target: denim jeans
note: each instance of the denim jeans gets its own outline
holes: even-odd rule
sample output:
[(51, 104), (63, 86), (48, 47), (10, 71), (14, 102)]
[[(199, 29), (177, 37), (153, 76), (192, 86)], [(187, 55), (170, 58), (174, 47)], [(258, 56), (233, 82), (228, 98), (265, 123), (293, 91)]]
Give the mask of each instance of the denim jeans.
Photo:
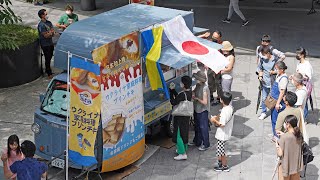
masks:
[(208, 111), (204, 111), (200, 113), (194, 113), (195, 125), (195, 136), (193, 140), (193, 141), (197, 147), (198, 146), (204, 145), (206, 148), (210, 146), (209, 139), (209, 124), (208, 115)]
[(262, 113), (266, 113), (267, 112), (267, 108), (265, 104), (265, 101), (267, 97), (270, 92), (270, 88), (263, 86), (262, 87), (262, 100), (261, 104), (262, 108)]
[(272, 127), (272, 131), (274, 135), (274, 136), (279, 137), (276, 132), (275, 128), (277, 120), (279, 113), (283, 111), (285, 109), (285, 105), (283, 101), (281, 101), (282, 108), (277, 111), (276, 108), (273, 108), (271, 111), (271, 119)]
[(308, 114), (308, 102), (309, 98), (307, 98), (306, 102), (307, 100), (304, 110), (304, 115), (305, 121)]

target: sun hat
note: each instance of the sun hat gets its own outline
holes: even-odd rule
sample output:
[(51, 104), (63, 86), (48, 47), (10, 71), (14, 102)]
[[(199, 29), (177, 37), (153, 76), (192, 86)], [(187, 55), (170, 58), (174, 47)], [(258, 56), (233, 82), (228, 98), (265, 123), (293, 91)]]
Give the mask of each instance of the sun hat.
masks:
[(223, 41), (222, 44), (223, 47), (220, 49), (223, 51), (230, 51), (234, 48), (233, 47), (229, 41)]
[(200, 71), (198, 71), (198, 72), (193, 74), (193, 77), (202, 82), (206, 82), (207, 80), (206, 74), (204, 72)]

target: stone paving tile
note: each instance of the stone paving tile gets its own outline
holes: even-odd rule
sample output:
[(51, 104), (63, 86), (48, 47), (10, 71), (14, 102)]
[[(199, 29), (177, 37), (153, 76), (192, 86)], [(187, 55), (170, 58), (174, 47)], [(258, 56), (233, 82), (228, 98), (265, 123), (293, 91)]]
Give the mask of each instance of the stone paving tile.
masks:
[(136, 172), (132, 174), (128, 177), (127, 176), (127, 180), (149, 180), (151, 177), (153, 172), (153, 168), (155, 168), (151, 165), (142, 165)]
[(174, 180), (181, 180), (185, 179), (188, 180), (195, 179), (196, 174), (197, 170), (197, 165), (195, 164), (188, 164), (184, 165), (180, 165), (176, 166), (175, 173), (173, 177)]
[(173, 179), (173, 177), (175, 173), (175, 166), (165, 165), (155, 165), (153, 169), (152, 174), (150, 178), (151, 179), (162, 180), (160, 179), (166, 180)]
[(204, 166), (202, 165), (203, 166), (198, 166), (196, 174), (195, 179), (199, 179), (199, 180), (203, 179), (204, 180), (208, 179), (217, 180), (218, 178), (218, 172), (216, 172), (213, 170), (213, 166), (211, 165)]
[[(252, 155), (249, 157), (242, 157), (241, 168), (241, 172), (253, 171), (257, 170), (258, 171), (262, 169), (262, 164), (258, 162), (261, 162), (263, 160), (262, 155), (258, 156), (260, 155)], [(248, 159), (245, 159), (246, 158)]]
[(262, 173), (261, 168), (257, 167), (255, 170), (251, 170), (243, 172), (241, 172), (239, 179), (242, 180), (255, 179), (257, 180), (262, 179)]

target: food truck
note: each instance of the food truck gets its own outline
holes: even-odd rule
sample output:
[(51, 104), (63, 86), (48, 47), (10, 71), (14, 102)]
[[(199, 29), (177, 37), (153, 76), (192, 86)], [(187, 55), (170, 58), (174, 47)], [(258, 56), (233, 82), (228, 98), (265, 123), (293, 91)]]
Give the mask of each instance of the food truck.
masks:
[[(136, 4), (131, 4), (88, 18), (73, 24), (63, 32), (56, 46), (54, 56), (54, 67), (64, 71), (56, 76), (49, 82), (46, 93), (40, 96), (41, 106), (34, 112), (34, 122), (31, 128), (34, 133), (36, 148), (36, 155), (50, 161), (52, 166), (61, 168), (65, 167), (64, 155), (66, 150), (66, 138), (68, 133), (69, 163), (71, 167), (78, 168), (88, 167), (99, 168), (102, 173), (119, 169), (133, 163), (143, 156), (145, 148), (145, 134), (151, 134), (161, 122), (169, 122), (167, 127), (170, 128), (171, 120), (170, 115), (172, 108), (169, 98), (164, 89), (171, 83), (179, 84), (181, 77), (185, 75), (192, 76), (192, 65), (196, 59), (182, 55), (171, 45), (164, 32), (161, 39), (162, 44), (160, 57), (157, 63), (158, 69), (162, 71), (162, 79), (165, 83), (162, 89), (152, 90), (147, 72), (146, 57), (146, 45), (142, 39), (143, 31), (175, 17), (181, 15), (189, 29), (195, 33), (206, 30), (194, 27), (194, 13), (190, 11), (184, 11), (159, 7)], [(219, 49), (220, 45), (198, 38), (200, 42), (212, 48)]]

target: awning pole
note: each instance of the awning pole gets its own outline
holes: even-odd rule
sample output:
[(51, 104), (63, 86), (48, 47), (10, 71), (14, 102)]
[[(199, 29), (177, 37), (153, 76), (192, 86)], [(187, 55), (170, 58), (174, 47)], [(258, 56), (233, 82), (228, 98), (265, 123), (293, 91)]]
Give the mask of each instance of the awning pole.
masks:
[(69, 92), (69, 97), (67, 99), (67, 117), (66, 122), (67, 120), (66, 137), (66, 159), (65, 163), (66, 175), (66, 180), (68, 179), (68, 174), (69, 160), (69, 156), (68, 152), (69, 146), (69, 124), (70, 108), (70, 84), (71, 86), (70, 79), (70, 59), (72, 56), (72, 55), (68, 50), (68, 59), (67, 80), (67, 92)]

